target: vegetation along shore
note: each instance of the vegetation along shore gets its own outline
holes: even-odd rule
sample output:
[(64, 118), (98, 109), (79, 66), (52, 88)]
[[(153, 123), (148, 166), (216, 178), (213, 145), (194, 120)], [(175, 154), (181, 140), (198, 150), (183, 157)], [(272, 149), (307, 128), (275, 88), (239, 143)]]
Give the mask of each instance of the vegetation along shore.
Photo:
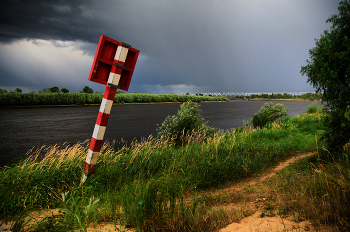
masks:
[[(184, 103), (176, 116), (169, 116), (157, 129), (158, 137), (151, 137), (128, 148), (114, 151), (110, 143), (104, 143), (97, 167), (97, 172), (80, 185), (82, 170), (89, 142), (63, 148), (55, 146), (46, 149), (45, 156), (41, 157), (42, 150), (32, 151), (28, 158), (3, 169), (0, 173), (0, 211), (3, 225), (12, 220), (12, 228), (19, 228), (26, 231), (84, 231), (104, 223), (110, 223), (115, 230), (121, 226), (144, 231), (214, 231), (253, 213), (254, 209), (244, 206), (264, 188), (272, 189), (269, 196), (268, 206), (264, 205), (262, 216), (273, 214), (285, 216), (297, 213), (302, 217), (310, 219), (316, 227), (326, 224), (348, 228), (349, 224), (344, 224), (348, 219), (343, 204), (349, 198), (341, 192), (350, 190), (347, 172), (350, 163), (348, 159), (339, 157), (333, 161), (326, 161), (319, 153), (303, 161), (279, 177), (273, 182), (265, 182), (263, 187), (216, 195), (209, 193), (214, 189), (222, 189), (233, 184), (255, 176), (273, 167), (279, 162), (304, 152), (321, 150), (324, 144), (319, 141), (325, 129), (324, 122), (325, 116), (316, 105), (310, 105), (306, 114), (294, 117), (284, 117), (277, 121), (272, 121), (285, 115), (288, 109), (280, 105), (266, 104), (254, 117), (264, 119), (265, 125), (257, 126), (253, 119), (242, 127), (231, 132), (223, 133), (212, 130), (201, 117), (197, 103)], [(219, 207), (234, 202), (241, 202), (241, 208), (223, 210)], [(189, 119), (193, 122), (181, 131), (177, 131), (181, 124)], [(265, 119), (265, 110), (280, 116)], [(293, 186), (292, 192), (286, 182), (286, 178)], [(321, 187), (325, 183), (329, 187)], [(294, 176), (295, 171), (300, 174)], [(325, 207), (318, 207), (322, 203)], [(311, 207), (317, 207), (316, 211)]]
[(263, 94), (253, 94), (249, 96), (242, 96), (234, 98), (234, 99), (239, 100), (262, 100), (269, 101), (273, 100), (286, 101), (322, 101), (322, 94), (318, 93), (307, 93), (300, 95), (294, 95), (286, 93), (280, 94), (282, 93), (277, 93), (265, 94), (261, 93)]
[[(51, 92), (41, 93), (33, 93), (10, 92), (6, 93), (0, 94), (0, 106), (34, 106), (57, 105), (75, 105), (96, 104), (100, 104), (103, 97), (103, 93), (61, 93), (63, 92), (55, 93)], [(200, 95), (184, 95), (166, 94), (162, 94), (130, 93), (126, 94), (124, 93), (120, 93), (115, 95), (114, 102), (118, 104), (133, 103), (150, 103), (173, 102), (186, 102), (190, 101), (194, 102), (215, 101), (229, 101), (230, 99), (226, 97), (198, 96)]]

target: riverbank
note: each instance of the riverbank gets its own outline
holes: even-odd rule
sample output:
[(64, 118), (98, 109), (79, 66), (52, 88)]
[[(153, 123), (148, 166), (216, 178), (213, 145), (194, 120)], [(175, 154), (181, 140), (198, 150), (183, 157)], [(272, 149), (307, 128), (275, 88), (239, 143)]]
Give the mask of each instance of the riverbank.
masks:
[[(103, 98), (103, 93), (95, 93), (91, 94), (83, 93), (23, 93), (11, 92), (4, 94), (0, 94), (0, 106), (50, 106), (73, 105), (89, 105), (100, 104)], [(215, 101), (230, 101), (230, 99), (225, 97), (197, 96), (199, 95), (185, 95), (163, 94), (160, 95), (152, 94), (130, 93), (126, 94), (116, 94), (113, 102), (121, 104), (130, 103), (153, 103), (176, 102), (186, 102), (190, 101), (194, 102)]]
[(297, 98), (298, 99), (293, 98), (295, 99), (276, 99), (260, 98), (252, 98), (248, 100), (251, 101), (313, 101), (315, 102), (322, 101), (322, 99), (318, 100), (312, 100)]
[(33, 151), (31, 159), (10, 168), (5, 168), (0, 174), (0, 195), (2, 218), (33, 210), (61, 208), (61, 214), (45, 218), (36, 226), (54, 226), (66, 231), (80, 228), (100, 222), (120, 223), (146, 231), (153, 229), (158, 232), (166, 229), (176, 231), (184, 231), (188, 230), (201, 231), (207, 227), (212, 232), (238, 219), (235, 217), (228, 217), (229, 212), (212, 210), (216, 205), (229, 200), (240, 199), (246, 194), (238, 195), (232, 191), (229, 198), (221, 196), (213, 198), (209, 195), (194, 196), (209, 189), (215, 189), (256, 176), (274, 166), (279, 162), (300, 153), (317, 150), (320, 145), (319, 139), (322, 134), (324, 115), (317, 113), (291, 117), (262, 129), (240, 129), (210, 138), (203, 142), (199, 141), (191, 144), (178, 147), (160, 141), (150, 140), (135, 144), (129, 149), (125, 148), (115, 152), (110, 144), (104, 144), (95, 174), (86, 180), (84, 185), (79, 187), (82, 168), (86, 155), (87, 144), (80, 144), (62, 149), (56, 146), (47, 152), (45, 159), (35, 159), (37, 153)]
[(277, 93), (277, 94), (272, 93), (270, 94), (252, 94), (251, 96), (247, 97), (246, 98), (246, 99), (257, 100), (281, 100), (279, 101), (288, 100), (286, 101), (295, 100), (297, 101), (301, 100), (318, 101), (322, 101), (322, 94), (316, 93), (307, 93), (300, 95), (294, 95), (286, 93), (282, 94), (281, 93)]
[[(295, 230), (302, 231), (325, 231), (332, 231), (332, 227), (328, 226), (318, 225), (309, 221), (299, 214), (290, 216), (285, 213), (281, 213), (280, 206), (286, 205), (286, 201), (281, 204), (278, 194), (271, 184), (279, 181), (277, 174), (282, 173), (284, 174), (291, 170), (295, 170), (294, 166), (312, 159), (318, 154), (310, 152), (294, 156), (278, 164), (275, 168), (270, 169), (265, 172), (236, 184), (228, 185), (222, 188), (206, 190), (198, 193), (196, 197), (198, 202), (205, 202), (207, 207), (210, 207), (212, 214), (221, 214), (220, 223), (203, 229), (206, 231), (216, 231), (220, 228), (219, 232), (242, 231), (249, 231), (258, 230), (262, 232), (266, 232), (286, 230), (289, 231)], [(45, 210), (29, 212), (24, 221), (29, 222), (24, 225), (25, 228), (35, 227), (38, 221), (45, 219), (45, 217), (55, 216), (59, 215), (59, 209), (53, 209), (49, 210)], [(120, 221), (116, 223), (110, 222), (101, 222), (91, 225), (86, 228), (89, 232), (105, 231), (105, 232), (118, 230), (121, 231), (136, 231), (136, 228), (125, 228)], [(0, 220), (4, 224), (0, 225), (0, 230), (10, 230), (16, 222)], [(187, 197), (187, 201), (191, 201), (191, 197)]]
[[(98, 106), (101, 104), (83, 104), (81, 105), (42, 105), (24, 106), (0, 106), (0, 108), (15, 107), (21, 108), (28, 107), (34, 107), (32, 108), (39, 107), (69, 107), (86, 106)], [(144, 103), (113, 103), (113, 105), (142, 105), (163, 104), (180, 104), (184, 102), (146, 102)], [(201, 101), (206, 103), (215, 102), (228, 102), (226, 101)]]

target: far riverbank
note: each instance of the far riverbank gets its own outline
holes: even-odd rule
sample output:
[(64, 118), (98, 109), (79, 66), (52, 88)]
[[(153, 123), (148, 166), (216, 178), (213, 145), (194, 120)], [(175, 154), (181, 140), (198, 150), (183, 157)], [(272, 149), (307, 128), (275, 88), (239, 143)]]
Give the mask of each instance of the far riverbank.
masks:
[[(100, 104), (103, 98), (103, 93), (94, 93), (90, 94), (86, 93), (25, 93), (11, 92), (4, 94), (0, 94), (0, 106), (40, 106), (63, 105), (89, 105)], [(121, 93), (115, 95), (113, 102), (121, 104), (130, 103), (153, 103), (176, 102), (186, 102), (190, 101), (194, 102), (215, 101), (230, 101), (230, 98), (224, 97), (201, 96), (197, 95), (185, 95), (163, 94), (162, 95), (138, 93), (131, 93), (129, 94)]]

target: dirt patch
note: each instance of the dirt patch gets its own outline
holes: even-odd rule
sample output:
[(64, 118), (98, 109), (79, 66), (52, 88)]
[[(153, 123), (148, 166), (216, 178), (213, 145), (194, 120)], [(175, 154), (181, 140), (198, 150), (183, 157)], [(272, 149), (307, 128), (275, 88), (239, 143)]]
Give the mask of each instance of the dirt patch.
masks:
[[(219, 205), (212, 208), (213, 210), (217, 209), (228, 210), (234, 209), (243, 211), (246, 216), (238, 222), (233, 223), (218, 231), (221, 232), (229, 232), (233, 231), (244, 232), (252, 231), (257, 232), (284, 231), (296, 231), (300, 232), (307, 231), (331, 231), (331, 228), (321, 229), (315, 229), (310, 222), (303, 219), (295, 215), (287, 217), (279, 215), (276, 210), (268, 212), (266, 208), (273, 204), (273, 191), (262, 185), (260, 183), (274, 176), (278, 172), (298, 160), (316, 154), (312, 152), (308, 152), (301, 155), (292, 157), (281, 163), (274, 168), (256, 177), (251, 178), (243, 182), (218, 190), (211, 191), (212, 196), (233, 195), (233, 193), (242, 192), (245, 198), (245, 203), (234, 201), (225, 205)], [(252, 193), (244, 191), (250, 188), (260, 191)]]
[(297, 222), (293, 220), (282, 218), (278, 216), (271, 217), (263, 216), (263, 212), (257, 211), (255, 214), (250, 216), (243, 219), (238, 223), (233, 223), (222, 229), (218, 232), (229, 232), (233, 231), (238, 232), (261, 232), (284, 231), (295, 231), (302, 232), (306, 231), (311, 232), (315, 231), (310, 222), (307, 221)]
[(289, 165), (301, 159), (315, 154), (314, 152), (307, 152), (309, 153), (300, 154), (302, 155), (292, 157), (283, 162), (279, 163), (276, 167), (264, 173), (259, 174), (259, 176), (250, 178), (242, 182), (226, 188), (220, 190), (220, 193), (234, 190), (238, 191), (250, 186), (255, 185), (264, 181), (274, 176), (278, 172), (280, 171)]

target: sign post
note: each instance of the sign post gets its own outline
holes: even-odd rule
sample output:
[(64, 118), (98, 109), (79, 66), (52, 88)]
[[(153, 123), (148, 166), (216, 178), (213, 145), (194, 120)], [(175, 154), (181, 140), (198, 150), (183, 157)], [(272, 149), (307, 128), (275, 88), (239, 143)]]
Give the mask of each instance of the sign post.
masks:
[(108, 120), (115, 95), (118, 88), (126, 91), (128, 90), (132, 75), (135, 67), (139, 52), (139, 50), (133, 48), (129, 45), (125, 43), (116, 41), (106, 36), (101, 35), (88, 80), (106, 85), (106, 87), (97, 118), (85, 163), (83, 171), (83, 178), (94, 173), (96, 166), (102, 143)]

